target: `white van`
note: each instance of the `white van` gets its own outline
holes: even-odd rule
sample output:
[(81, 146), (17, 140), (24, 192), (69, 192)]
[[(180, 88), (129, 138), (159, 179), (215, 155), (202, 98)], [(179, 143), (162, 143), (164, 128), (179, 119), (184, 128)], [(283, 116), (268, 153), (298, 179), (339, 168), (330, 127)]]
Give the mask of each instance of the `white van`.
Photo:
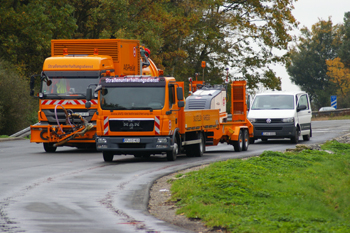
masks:
[(311, 121), (312, 113), (310, 102), (308, 94), (302, 91), (295, 92), (273, 91), (274, 92), (269, 92), (257, 94), (252, 102), (248, 115), (248, 118), (254, 127), (254, 138), (249, 139), (251, 144), (256, 140), (261, 138), (264, 142), (270, 138), (290, 138), (293, 143), (298, 143), (300, 135), (302, 136), (304, 141), (308, 141), (312, 135)]

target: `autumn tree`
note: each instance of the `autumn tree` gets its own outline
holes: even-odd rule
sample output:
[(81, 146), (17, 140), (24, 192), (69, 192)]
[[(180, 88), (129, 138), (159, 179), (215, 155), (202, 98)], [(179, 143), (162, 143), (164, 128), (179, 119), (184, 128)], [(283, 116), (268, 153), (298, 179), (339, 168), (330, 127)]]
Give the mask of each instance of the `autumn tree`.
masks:
[(331, 82), (330, 78), (327, 74), (327, 66), (325, 61), (330, 59), (331, 60), (337, 57), (337, 52), (341, 44), (340, 25), (333, 25), (331, 18), (327, 21), (321, 20), (312, 26), (311, 30), (304, 28), (301, 31), (301, 35), (298, 39), (298, 43), (289, 50), (289, 59), (287, 65), (287, 71), (290, 76), (291, 80), (303, 90), (307, 92), (310, 96), (314, 105), (317, 109), (320, 107), (330, 105), (330, 96), (336, 94), (336, 87), (335, 83)]
[(338, 95), (344, 98), (349, 92), (350, 88), (350, 69), (345, 67), (340, 58), (336, 57), (338, 58), (336, 58), (332, 60), (326, 60), (327, 70), (327, 74), (330, 78), (330, 82), (331, 80), (336, 86)]
[[(247, 79), (249, 88), (257, 88), (259, 83), (263, 83), (264, 86), (273, 89), (280, 87), (280, 80), (271, 69), (269, 65), (284, 61), (283, 56), (276, 55), (275, 51), (285, 50), (292, 37), (287, 33), (296, 26), (296, 22), (291, 13), (293, 6), (291, 0), (283, 0), (277, 2), (273, 0), (261, 1), (255, 1), (251, 0), (247, 1), (234, 0), (226, 1), (222, 0), (216, 1), (202, 1), (202, 4), (197, 4), (195, 0), (179, 1), (170, 1), (171, 3), (176, 4), (182, 3), (182, 8), (188, 11), (183, 10), (177, 13), (179, 13), (186, 17), (192, 14), (189, 23), (189, 30), (173, 33), (171, 37), (165, 37), (165, 50), (167, 50), (173, 41), (177, 43), (177, 47), (184, 51), (178, 54), (187, 56), (179, 60), (182, 62), (174, 62), (178, 57), (170, 58), (168, 64), (172, 64), (172, 70), (175, 70), (174, 75), (183, 78), (191, 76), (196, 72), (201, 72), (202, 70), (200, 65), (202, 60), (207, 61), (206, 76), (208, 79), (221, 81), (225, 74), (225, 68), (231, 68), (231, 79)], [(173, 32), (177, 31), (177, 27), (173, 27)]]

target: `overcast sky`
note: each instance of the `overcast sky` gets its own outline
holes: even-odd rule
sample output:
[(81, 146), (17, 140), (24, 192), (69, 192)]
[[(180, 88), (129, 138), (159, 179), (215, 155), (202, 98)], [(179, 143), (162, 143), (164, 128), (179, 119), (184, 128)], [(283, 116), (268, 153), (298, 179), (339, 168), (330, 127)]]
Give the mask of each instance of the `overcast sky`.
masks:
[[(350, 11), (350, 0), (299, 0), (294, 3), (295, 9), (293, 10), (293, 14), (297, 21), (301, 22), (299, 26), (301, 28), (305, 26), (310, 29), (313, 24), (317, 23), (320, 19), (327, 20), (330, 15), (333, 24), (343, 23), (343, 17), (345, 12)], [(282, 90), (287, 91), (292, 91), (299, 90), (299, 88), (293, 84), (292, 84), (286, 71), (284, 67), (279, 66), (274, 69), (278, 76), (282, 78)]]

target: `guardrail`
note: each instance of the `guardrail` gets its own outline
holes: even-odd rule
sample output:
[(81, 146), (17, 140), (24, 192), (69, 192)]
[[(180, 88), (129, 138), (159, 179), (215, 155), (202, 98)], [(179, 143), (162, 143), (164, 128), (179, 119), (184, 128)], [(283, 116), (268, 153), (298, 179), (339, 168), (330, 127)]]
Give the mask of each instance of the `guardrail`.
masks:
[(350, 108), (345, 108), (343, 109), (339, 109), (327, 111), (313, 111), (312, 113), (312, 117), (314, 118), (335, 116), (339, 116), (350, 115)]
[[(12, 137), (23, 138), (30, 135), (31, 134), (30, 127), (30, 126), (18, 132), (11, 135), (9, 136)], [(36, 125), (40, 124), (38, 123), (34, 124)]]

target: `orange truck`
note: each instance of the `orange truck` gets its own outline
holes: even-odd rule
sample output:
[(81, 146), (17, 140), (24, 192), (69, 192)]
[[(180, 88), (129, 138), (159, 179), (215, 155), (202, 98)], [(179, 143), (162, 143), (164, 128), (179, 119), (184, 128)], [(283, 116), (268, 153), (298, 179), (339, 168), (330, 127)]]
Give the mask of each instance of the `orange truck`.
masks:
[[(88, 86), (96, 86), (100, 81), (101, 77), (112, 75), (114, 76), (135, 75), (151, 75), (158, 76), (160, 72), (151, 60), (148, 58), (150, 51), (141, 46), (139, 40), (109, 39), (73, 39), (69, 40), (51, 40), (51, 57), (45, 59), (41, 75), (32, 76), (30, 82), (31, 95), (39, 98), (38, 124), (31, 126), (31, 142), (42, 143), (46, 152), (55, 152), (58, 146), (69, 146), (81, 148), (95, 148), (97, 109), (98, 104), (97, 97), (93, 97), (90, 101), (91, 105), (89, 109), (85, 108), (86, 98), (86, 90)], [(40, 82), (40, 91), (34, 96), (34, 87), (35, 79), (39, 76)]]
[(232, 94), (232, 121), (227, 121), (226, 104), (226, 88), (222, 85), (211, 86), (204, 85), (185, 100), (183, 92), (184, 82), (178, 82), (172, 77), (135, 75), (121, 77), (103, 77), (99, 85), (94, 91), (90, 87), (86, 94), (88, 102), (94, 94), (98, 92), (98, 100), (96, 122), (96, 142), (97, 150), (103, 152), (103, 157), (106, 162), (112, 161), (115, 155), (131, 154), (137, 157), (148, 157), (153, 154), (166, 154), (168, 161), (176, 160), (177, 154), (184, 153), (188, 156), (201, 157), (207, 146), (225, 142), (234, 146), (235, 151), (248, 150), (249, 137), (253, 137), (253, 127), (246, 117), (247, 110), (245, 89), (246, 81), (236, 81), (231, 84)]

